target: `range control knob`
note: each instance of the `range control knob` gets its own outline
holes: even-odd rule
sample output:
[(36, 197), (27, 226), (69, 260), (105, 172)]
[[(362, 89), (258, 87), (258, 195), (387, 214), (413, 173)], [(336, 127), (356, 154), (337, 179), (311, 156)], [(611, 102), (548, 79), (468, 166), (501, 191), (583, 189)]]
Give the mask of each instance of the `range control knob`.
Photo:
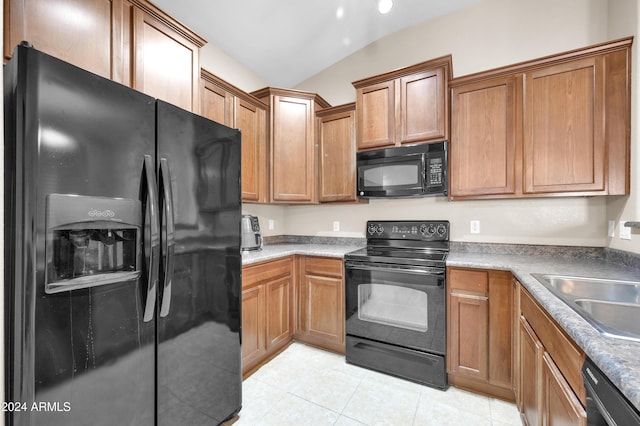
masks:
[(367, 233), (371, 235), (375, 234), (376, 230), (376, 225), (374, 224), (370, 224), (367, 230), (369, 232)]
[(378, 234), (379, 235), (383, 233), (384, 231), (384, 227), (380, 224), (378, 224), (376, 230)]
[(437, 232), (440, 237), (445, 237), (447, 231), (445, 225), (441, 224), (437, 226)]
[(425, 224), (421, 224), (420, 229), (420, 234), (424, 236), (428, 235), (427, 234), (427, 225)]
[(431, 224), (428, 226), (427, 233), (429, 236), (433, 236), (436, 232), (436, 228), (435, 225)]

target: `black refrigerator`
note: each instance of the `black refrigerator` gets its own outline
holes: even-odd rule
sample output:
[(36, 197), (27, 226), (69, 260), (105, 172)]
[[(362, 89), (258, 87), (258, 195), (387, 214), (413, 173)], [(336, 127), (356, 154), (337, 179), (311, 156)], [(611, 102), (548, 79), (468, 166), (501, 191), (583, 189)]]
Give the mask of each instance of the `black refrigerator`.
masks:
[(5, 419), (8, 425), (216, 425), (237, 414), (241, 406), (240, 304), (241, 300), (240, 202), (240, 132), (83, 70), (21, 44), (4, 68), (5, 150), (5, 386), (7, 406)]

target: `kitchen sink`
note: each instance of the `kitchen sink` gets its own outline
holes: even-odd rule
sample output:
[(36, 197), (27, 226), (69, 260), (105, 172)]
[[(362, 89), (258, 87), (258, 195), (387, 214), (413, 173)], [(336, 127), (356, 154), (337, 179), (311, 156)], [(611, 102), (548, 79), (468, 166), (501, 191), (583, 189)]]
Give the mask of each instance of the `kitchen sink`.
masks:
[(574, 301), (575, 304), (586, 312), (597, 321), (608, 326), (610, 329), (624, 331), (633, 335), (640, 336), (640, 304), (611, 302), (598, 300), (579, 299)]
[(600, 333), (612, 337), (636, 341), (640, 342), (640, 281), (628, 281), (545, 274), (535, 274), (530, 274), (596, 328)]

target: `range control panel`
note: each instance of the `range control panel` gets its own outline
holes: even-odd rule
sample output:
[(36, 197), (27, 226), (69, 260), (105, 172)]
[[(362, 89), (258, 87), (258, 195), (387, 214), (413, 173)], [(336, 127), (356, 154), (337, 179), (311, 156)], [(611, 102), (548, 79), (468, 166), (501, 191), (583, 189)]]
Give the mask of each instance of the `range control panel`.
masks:
[(367, 238), (382, 239), (398, 239), (424, 241), (449, 241), (449, 231), (450, 225), (448, 221), (367, 221)]

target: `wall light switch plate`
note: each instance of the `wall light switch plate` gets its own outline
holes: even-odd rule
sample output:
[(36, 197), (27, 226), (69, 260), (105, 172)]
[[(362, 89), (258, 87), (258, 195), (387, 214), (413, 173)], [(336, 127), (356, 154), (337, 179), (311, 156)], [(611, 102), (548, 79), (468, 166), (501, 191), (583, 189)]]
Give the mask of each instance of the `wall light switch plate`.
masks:
[(608, 237), (612, 237), (611, 238), (615, 237), (615, 221), (613, 220), (609, 220), (608, 223)]
[(620, 239), (630, 240), (631, 238), (631, 228), (629, 227), (625, 227), (624, 225), (626, 221), (619, 221), (619, 235)]
[(268, 221), (268, 228), (269, 230), (273, 230), (275, 226), (274, 220), (270, 219)]
[(333, 221), (333, 231), (340, 231), (340, 222), (338, 221)]
[(470, 233), (475, 234), (479, 234), (480, 232), (480, 221), (478, 220), (471, 220), (470, 223)]

